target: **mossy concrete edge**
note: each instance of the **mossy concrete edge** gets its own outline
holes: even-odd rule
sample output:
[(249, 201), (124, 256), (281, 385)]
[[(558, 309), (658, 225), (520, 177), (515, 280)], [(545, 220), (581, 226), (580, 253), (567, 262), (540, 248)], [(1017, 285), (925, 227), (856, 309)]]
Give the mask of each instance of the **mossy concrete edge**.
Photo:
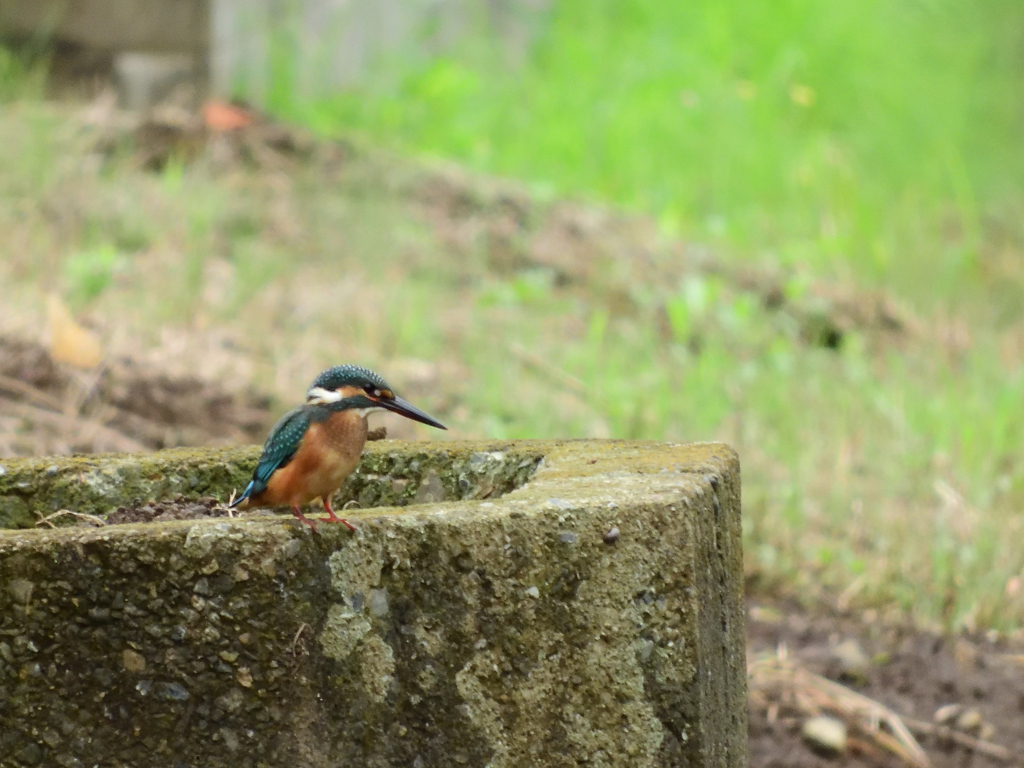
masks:
[[(38, 523), (39, 517), (63, 509), (100, 516), (139, 502), (214, 497), (223, 501), (246, 486), (261, 450), (256, 445), (231, 448), (178, 448), (142, 454), (104, 454), (0, 460), (0, 528), (28, 528)], [(507, 492), (527, 481), (545, 455), (558, 453), (560, 471), (584, 475), (601, 469), (573, 459), (575, 446), (586, 445), (588, 452), (614, 452), (658, 444), (641, 441), (489, 441), (413, 442), (387, 440), (368, 443), (360, 466), (339, 493), (339, 503), (355, 500), (362, 506), (399, 506), (420, 501), (482, 498)], [(57, 524), (73, 524), (74, 518), (60, 518)]]
[[(261, 450), (256, 445), (232, 448), (178, 448), (143, 454), (109, 454), (0, 460), (0, 528), (27, 528), (37, 523), (39, 516), (65, 509), (101, 516), (118, 508), (148, 501), (213, 497), (224, 501), (247, 485)], [(360, 467), (339, 494), (340, 501), (357, 500), (364, 506), (403, 505), (424, 498), (436, 501), (505, 492), (525, 481), (542, 456), (543, 447), (505, 441), (415, 442), (385, 440), (368, 443)], [(384, 487), (374, 482), (383, 476), (404, 480)], [(474, 490), (479, 475), (488, 481)], [(61, 524), (74, 523), (73, 518), (63, 518)], [(502, 462), (488, 460), (500, 454)], [(421, 492), (424, 480), (429, 487)]]

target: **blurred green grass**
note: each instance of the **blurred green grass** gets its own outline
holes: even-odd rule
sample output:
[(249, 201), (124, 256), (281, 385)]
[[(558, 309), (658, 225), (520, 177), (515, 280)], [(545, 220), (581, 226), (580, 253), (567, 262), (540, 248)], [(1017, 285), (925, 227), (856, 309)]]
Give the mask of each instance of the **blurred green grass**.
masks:
[(16, 51), (0, 45), (0, 105), (22, 98), (37, 98), (43, 94), (47, 72), (47, 60), (28, 51)]
[[(339, 172), (311, 166), (284, 173), (172, 162), (154, 177), (117, 156), (92, 166), (90, 144), (58, 118), (26, 107), (0, 121), (0, 227), (10, 285), (57, 287), (81, 310), (136, 329), (161, 323), (232, 328), (259, 364), (256, 377), (270, 389), (300, 391), (311, 370), (349, 358), (386, 370), (409, 358), (451, 364), (424, 402), (464, 435), (507, 437), (605, 436), (675, 440), (725, 439), (743, 457), (746, 566), (753, 587), (867, 608), (890, 607), (944, 628), (1017, 627), (1024, 622), (1024, 255), (1020, 188), (1024, 7), (1006, 2), (673, 3), (563, 0), (531, 58), (511, 71), (485, 45), (430, 62), (401, 62), (401, 75), (319, 103), (292, 101), (284, 67), (270, 107), (328, 136), (360, 134), (401, 151), (399, 157), (354, 153)], [(566, 194), (653, 215), (659, 242), (640, 247), (657, 252), (681, 241), (707, 243), (719, 259), (781, 271), (787, 301), (803, 300), (817, 279), (857, 292), (881, 286), (914, 309), (918, 330), (890, 341), (854, 328), (835, 350), (808, 342), (792, 317), (766, 306), (761, 295), (694, 268), (676, 282), (655, 281), (626, 257), (600, 266), (583, 285), (564, 285), (555, 270), (534, 265), (507, 269), (478, 221), (447, 233), (409, 199), (408, 178), (420, 172), (401, 153), (441, 155), (486, 172), (527, 179), (540, 208)]]
[(459, 159), (479, 170), (527, 179), (552, 192), (601, 199), (659, 216), (666, 233), (712, 242), (740, 253), (896, 287), (921, 303), (954, 300), (979, 268), (987, 216), (1020, 237), (1018, 180), (1024, 168), (1020, 137), (1024, 107), (1019, 91), (1024, 6), (1011, 2), (839, 0), (835, 2), (706, 0), (682, 3), (657, 0), (557, 0), (551, 21), (526, 64), (515, 69), (504, 65), (497, 47), (479, 44), (433, 61), (387, 60), (383, 75), (368, 88), (313, 102), (297, 100), (284, 71), (271, 95), (270, 108), (329, 133), (354, 129), (408, 149)]

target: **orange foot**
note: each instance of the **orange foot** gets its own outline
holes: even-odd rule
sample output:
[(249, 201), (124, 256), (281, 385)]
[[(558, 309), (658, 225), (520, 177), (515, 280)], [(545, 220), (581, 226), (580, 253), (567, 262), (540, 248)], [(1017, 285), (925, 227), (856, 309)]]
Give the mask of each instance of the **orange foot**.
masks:
[(317, 527), (315, 521), (307, 518), (303, 515), (298, 505), (293, 505), (292, 507), (294, 515), (302, 522), (310, 526), (313, 532), (317, 534)]
[(330, 504), (330, 500), (325, 497), (323, 501), (324, 506), (329, 516), (326, 520), (326, 522), (342, 522), (351, 532), (355, 533), (357, 530), (350, 522), (343, 518), (340, 518), (336, 516)]

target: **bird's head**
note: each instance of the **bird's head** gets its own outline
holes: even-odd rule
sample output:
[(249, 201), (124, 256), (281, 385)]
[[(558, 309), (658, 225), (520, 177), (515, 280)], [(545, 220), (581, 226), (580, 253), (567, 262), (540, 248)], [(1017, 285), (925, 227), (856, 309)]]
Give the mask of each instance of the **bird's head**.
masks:
[(363, 415), (377, 411), (388, 410), (410, 419), (441, 429), (447, 429), (443, 424), (395, 394), (393, 388), (380, 376), (369, 369), (353, 365), (342, 365), (325, 370), (313, 382), (307, 392), (307, 404), (335, 404), (342, 410), (357, 410)]

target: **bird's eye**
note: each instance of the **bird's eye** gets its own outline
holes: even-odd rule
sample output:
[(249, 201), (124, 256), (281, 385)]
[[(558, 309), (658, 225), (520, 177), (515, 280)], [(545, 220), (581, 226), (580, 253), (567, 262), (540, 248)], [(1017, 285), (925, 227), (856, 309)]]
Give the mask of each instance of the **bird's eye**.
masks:
[(379, 388), (367, 387), (366, 390), (368, 394), (375, 398), (381, 398), (382, 392)]

